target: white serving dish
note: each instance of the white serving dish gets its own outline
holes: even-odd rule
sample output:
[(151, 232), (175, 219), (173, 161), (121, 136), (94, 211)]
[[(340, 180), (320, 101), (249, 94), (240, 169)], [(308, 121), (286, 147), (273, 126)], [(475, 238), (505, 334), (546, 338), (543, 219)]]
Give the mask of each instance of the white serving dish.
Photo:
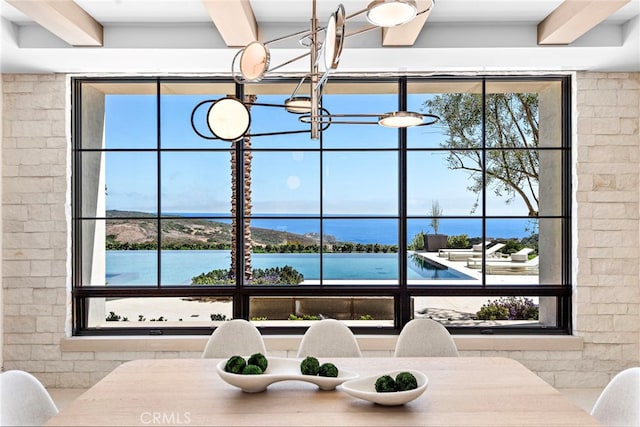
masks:
[[(343, 391), (352, 396), (372, 402), (380, 405), (391, 406), (403, 405), (417, 398), (424, 393), (428, 384), (428, 379), (426, 375), (421, 372), (407, 369), (403, 370), (398, 370), (377, 375), (363, 378), (346, 381), (341, 386)], [(411, 372), (416, 378), (418, 386), (416, 389), (406, 391), (390, 392), (377, 392), (375, 389), (375, 383), (378, 378), (384, 375), (389, 375), (395, 379), (396, 375), (401, 372)]]
[(307, 375), (300, 374), (300, 364), (303, 359), (284, 358), (268, 357), (268, 366), (265, 372), (259, 375), (245, 375), (226, 372), (224, 369), (227, 359), (220, 362), (216, 365), (216, 369), (220, 377), (226, 382), (241, 389), (245, 392), (250, 393), (254, 393), (264, 391), (270, 384), (281, 381), (293, 380), (296, 381), (303, 381), (315, 384), (322, 390), (333, 390), (339, 385), (346, 381), (355, 379), (360, 376), (353, 372), (341, 369), (338, 363), (329, 360), (321, 361), (321, 363), (328, 362), (334, 363), (338, 368), (338, 377), (327, 377)]

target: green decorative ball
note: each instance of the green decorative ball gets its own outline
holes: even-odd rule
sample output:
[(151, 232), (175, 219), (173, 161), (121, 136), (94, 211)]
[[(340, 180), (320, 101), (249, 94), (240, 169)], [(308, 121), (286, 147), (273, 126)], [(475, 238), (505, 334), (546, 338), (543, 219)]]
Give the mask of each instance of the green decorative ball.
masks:
[(304, 375), (318, 375), (320, 365), (318, 359), (312, 356), (308, 356), (302, 361), (300, 365), (301, 373)]
[(244, 358), (240, 356), (234, 355), (228, 359), (225, 365), (225, 371), (227, 372), (241, 374), (246, 365), (246, 362)]
[(319, 376), (328, 377), (337, 377), (339, 372), (337, 367), (334, 364), (330, 363), (325, 363), (319, 366), (318, 374)]
[(395, 380), (389, 375), (385, 375), (378, 378), (375, 383), (375, 390), (378, 392), (396, 392), (397, 388)]

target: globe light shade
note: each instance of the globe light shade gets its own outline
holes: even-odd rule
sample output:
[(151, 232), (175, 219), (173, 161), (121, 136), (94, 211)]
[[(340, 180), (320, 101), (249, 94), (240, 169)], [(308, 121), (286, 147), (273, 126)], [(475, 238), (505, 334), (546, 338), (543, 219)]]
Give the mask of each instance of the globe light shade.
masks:
[(418, 113), (413, 112), (401, 111), (395, 112), (387, 113), (379, 117), (378, 124), (385, 127), (396, 128), (404, 128), (416, 126), (423, 124), (423, 115)]
[(287, 112), (297, 114), (301, 114), (310, 113), (311, 109), (311, 98), (304, 96), (294, 96), (286, 100), (284, 104)]
[(256, 82), (260, 81), (268, 70), (270, 59), (270, 53), (267, 47), (262, 43), (257, 41), (253, 41), (243, 48), (240, 59), (240, 72), (245, 80), (249, 82)]
[(245, 104), (233, 97), (226, 97), (215, 101), (211, 106), (207, 114), (207, 123), (209, 128), (213, 135), (220, 139), (227, 141), (235, 141), (243, 137), (247, 132), (249, 128), (251, 120), (249, 111)]
[(384, 27), (392, 27), (404, 24), (415, 18), (417, 11), (417, 7), (414, 0), (375, 0), (368, 5), (366, 17), (369, 22), (377, 26)]

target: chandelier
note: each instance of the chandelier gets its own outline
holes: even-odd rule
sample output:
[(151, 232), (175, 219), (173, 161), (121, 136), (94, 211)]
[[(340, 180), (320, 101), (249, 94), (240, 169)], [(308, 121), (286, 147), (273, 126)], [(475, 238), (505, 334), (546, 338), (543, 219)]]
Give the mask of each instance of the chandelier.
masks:
[[(244, 101), (233, 96), (229, 96), (214, 100), (205, 100), (196, 105), (191, 115), (192, 128), (201, 138), (234, 141), (247, 137), (277, 134), (310, 133), (311, 139), (319, 139), (320, 133), (333, 124), (377, 124), (385, 127), (398, 128), (432, 125), (440, 119), (436, 115), (406, 111), (397, 111), (378, 114), (332, 114), (322, 107), (323, 90), (330, 74), (338, 68), (345, 38), (353, 36), (381, 27), (393, 27), (407, 23), (419, 15), (430, 11), (436, 0), (431, 0), (428, 9), (418, 11), (415, 0), (374, 0), (364, 9), (348, 16), (342, 4), (332, 13), (325, 27), (319, 27), (316, 11), (316, 0), (312, 0), (311, 28), (265, 42), (253, 41), (237, 52), (232, 61), (231, 68), (232, 77), (238, 83), (252, 83), (261, 81), (269, 73), (306, 57), (310, 57), (310, 72), (304, 75), (289, 98), (282, 104), (268, 104)], [(252, 105), (283, 108), (288, 112), (297, 116), (300, 122), (309, 124), (309, 130), (286, 131), (266, 134), (250, 134), (251, 115), (249, 110)], [(275, 43), (297, 37), (301, 45), (308, 48), (308, 52), (272, 67), (269, 46)], [(348, 34), (346, 30), (347, 22), (364, 13), (369, 24)], [(200, 132), (194, 122), (195, 114), (202, 108), (208, 108), (206, 115), (207, 134)], [(308, 95), (298, 93), (306, 82), (308, 86)]]

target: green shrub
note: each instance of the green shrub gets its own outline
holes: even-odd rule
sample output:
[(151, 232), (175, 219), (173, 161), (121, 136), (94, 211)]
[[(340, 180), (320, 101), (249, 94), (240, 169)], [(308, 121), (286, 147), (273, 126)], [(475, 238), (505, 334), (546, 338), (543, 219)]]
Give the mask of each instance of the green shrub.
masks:
[(421, 231), (415, 235), (412, 239), (408, 246), (408, 250), (423, 250), (425, 246), (424, 236), (424, 232)]
[[(304, 280), (304, 276), (288, 264), (283, 267), (275, 267), (264, 269), (253, 269), (252, 274), (252, 279), (251, 284), (299, 284)], [(235, 276), (231, 269), (218, 269), (205, 273), (201, 274), (192, 278), (192, 284), (199, 285), (213, 285), (218, 284), (227, 285), (231, 285), (235, 284)]]
[(523, 297), (502, 297), (494, 301), (490, 301), (482, 306), (480, 310), (476, 314), (477, 318), (481, 320), (538, 320), (539, 316), (539, 307), (533, 303), (531, 299)]
[(468, 238), (467, 234), (462, 234), (458, 235), (448, 236), (447, 241), (447, 247), (450, 248), (460, 249), (469, 248), (471, 245)]
[(288, 319), (289, 320), (320, 320), (320, 318), (319, 316), (311, 315), (307, 315), (307, 314), (300, 316), (298, 316), (294, 314), (289, 314)]
[(210, 315), (210, 319), (213, 321), (225, 321), (227, 320), (226, 315), (218, 313), (215, 313)]

